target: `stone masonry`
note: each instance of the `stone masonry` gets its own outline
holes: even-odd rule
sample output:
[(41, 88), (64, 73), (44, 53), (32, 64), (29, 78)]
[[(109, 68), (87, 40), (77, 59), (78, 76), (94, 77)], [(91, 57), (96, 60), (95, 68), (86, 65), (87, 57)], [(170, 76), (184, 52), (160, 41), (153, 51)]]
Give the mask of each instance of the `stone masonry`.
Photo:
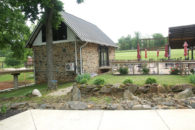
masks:
[[(54, 57), (54, 61), (55, 79), (59, 82), (65, 82), (74, 81), (74, 80), (76, 76), (76, 71), (66, 71), (65, 66), (66, 63), (70, 63), (71, 62), (75, 63), (75, 44), (70, 42), (71, 43), (61, 43), (55, 44), (53, 45), (54, 51), (53, 53)], [(82, 49), (83, 65), (83, 69), (85, 73), (98, 73), (99, 65), (99, 45), (90, 43), (89, 43)], [(46, 70), (47, 66), (46, 59), (46, 47), (47, 46), (44, 45), (40, 46), (33, 46), (34, 56), (35, 77), (35, 82), (38, 84), (46, 82)], [(77, 43), (77, 67), (79, 73), (80, 71), (80, 46), (84, 44), (85, 43)], [(109, 47), (109, 60), (113, 60), (115, 56), (115, 48), (113, 47)]]

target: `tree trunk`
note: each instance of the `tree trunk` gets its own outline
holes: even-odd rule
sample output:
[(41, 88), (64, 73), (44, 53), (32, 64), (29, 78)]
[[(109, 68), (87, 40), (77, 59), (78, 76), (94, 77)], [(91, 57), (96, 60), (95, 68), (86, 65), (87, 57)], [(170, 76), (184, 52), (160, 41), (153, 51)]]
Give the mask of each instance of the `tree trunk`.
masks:
[(53, 38), (52, 25), (53, 13), (53, 9), (51, 8), (50, 7), (47, 11), (46, 27), (46, 43), (47, 59), (47, 81), (48, 89), (55, 89), (54, 85), (52, 84), (52, 80), (54, 80), (54, 75), (53, 60)]

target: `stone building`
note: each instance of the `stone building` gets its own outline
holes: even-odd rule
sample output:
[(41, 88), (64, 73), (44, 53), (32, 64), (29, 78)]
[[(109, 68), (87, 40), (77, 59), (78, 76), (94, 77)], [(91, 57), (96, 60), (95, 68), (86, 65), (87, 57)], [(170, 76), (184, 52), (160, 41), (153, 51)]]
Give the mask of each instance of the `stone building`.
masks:
[[(77, 74), (88, 73), (93, 74), (102, 72), (108, 70), (110, 65), (110, 60), (113, 60), (115, 56), (115, 52), (116, 44), (103, 32), (95, 25), (77, 17), (70, 14), (66, 12), (61, 13), (63, 21), (57, 30), (53, 29), (53, 50), (54, 48), (53, 54), (54, 58), (53, 58), (55, 78), (57, 80), (60, 82), (64, 82), (73, 81)], [(46, 59), (47, 58), (46, 51), (46, 44), (45, 27), (43, 24), (39, 23), (33, 32), (28, 41), (26, 46), (33, 49), (34, 55), (35, 83), (41, 83), (46, 82), (47, 78), (46, 77), (47, 64)]]

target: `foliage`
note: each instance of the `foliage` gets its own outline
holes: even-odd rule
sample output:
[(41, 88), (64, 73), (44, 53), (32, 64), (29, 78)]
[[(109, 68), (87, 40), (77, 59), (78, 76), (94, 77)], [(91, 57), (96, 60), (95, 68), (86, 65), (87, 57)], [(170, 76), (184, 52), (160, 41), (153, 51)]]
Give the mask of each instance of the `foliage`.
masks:
[(129, 79), (125, 79), (123, 82), (123, 84), (132, 84), (134, 82), (132, 80), (128, 78)]
[(21, 65), (22, 62), (13, 56), (13, 53), (12, 53), (8, 54), (8, 55), (5, 59), (5, 64), (8, 66), (16, 67), (20, 65)]
[(98, 85), (104, 85), (105, 83), (105, 82), (104, 78), (98, 78), (94, 80), (93, 84)]
[(189, 76), (189, 79), (191, 83), (195, 84), (195, 74), (193, 74)]
[(7, 112), (7, 106), (5, 104), (1, 106), (1, 113), (4, 114)]
[(77, 83), (83, 84), (87, 83), (88, 79), (89, 81), (91, 77), (90, 78), (90, 74), (86, 74), (88, 73), (85, 74), (77, 75), (76, 80)]
[(140, 38), (141, 34), (139, 32), (135, 32), (135, 36), (133, 37), (130, 36), (132, 35), (129, 35), (125, 37), (124, 36), (119, 39), (117, 45), (118, 43), (119, 49), (120, 50), (124, 50), (133, 49), (137, 48), (137, 43), (141, 43), (141, 39)]
[(165, 40), (163, 35), (159, 33), (155, 33), (152, 35), (154, 39), (154, 45), (157, 47), (161, 47), (165, 46)]
[(145, 84), (150, 84), (157, 83), (156, 79), (154, 78), (149, 77), (149, 78), (146, 79)]
[(149, 74), (150, 69), (146, 67), (143, 67), (142, 69), (142, 73), (146, 75), (147, 74)]
[(173, 75), (177, 75), (181, 73), (181, 71), (178, 67), (174, 67), (170, 69), (170, 74)]
[(119, 69), (119, 73), (123, 75), (127, 75), (128, 73), (128, 68), (126, 67), (120, 67)]
[(189, 71), (193, 74), (195, 74), (195, 70), (193, 69), (192, 69)]

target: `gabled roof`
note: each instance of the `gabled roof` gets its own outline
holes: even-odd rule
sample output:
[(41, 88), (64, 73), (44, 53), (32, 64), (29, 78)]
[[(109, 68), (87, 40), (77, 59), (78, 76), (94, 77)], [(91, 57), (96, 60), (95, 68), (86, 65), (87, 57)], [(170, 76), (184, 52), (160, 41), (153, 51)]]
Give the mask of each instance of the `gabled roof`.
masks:
[[(108, 46), (118, 47), (117, 46), (103, 31), (102, 31), (95, 25), (86, 21), (82, 19), (72, 15), (66, 12), (61, 12), (62, 17), (65, 23), (75, 34), (81, 41), (94, 43), (103, 45)], [(38, 34), (40, 30), (42, 25), (40, 24), (39, 24), (34, 31), (30, 37), (26, 45), (27, 47), (31, 47)]]

